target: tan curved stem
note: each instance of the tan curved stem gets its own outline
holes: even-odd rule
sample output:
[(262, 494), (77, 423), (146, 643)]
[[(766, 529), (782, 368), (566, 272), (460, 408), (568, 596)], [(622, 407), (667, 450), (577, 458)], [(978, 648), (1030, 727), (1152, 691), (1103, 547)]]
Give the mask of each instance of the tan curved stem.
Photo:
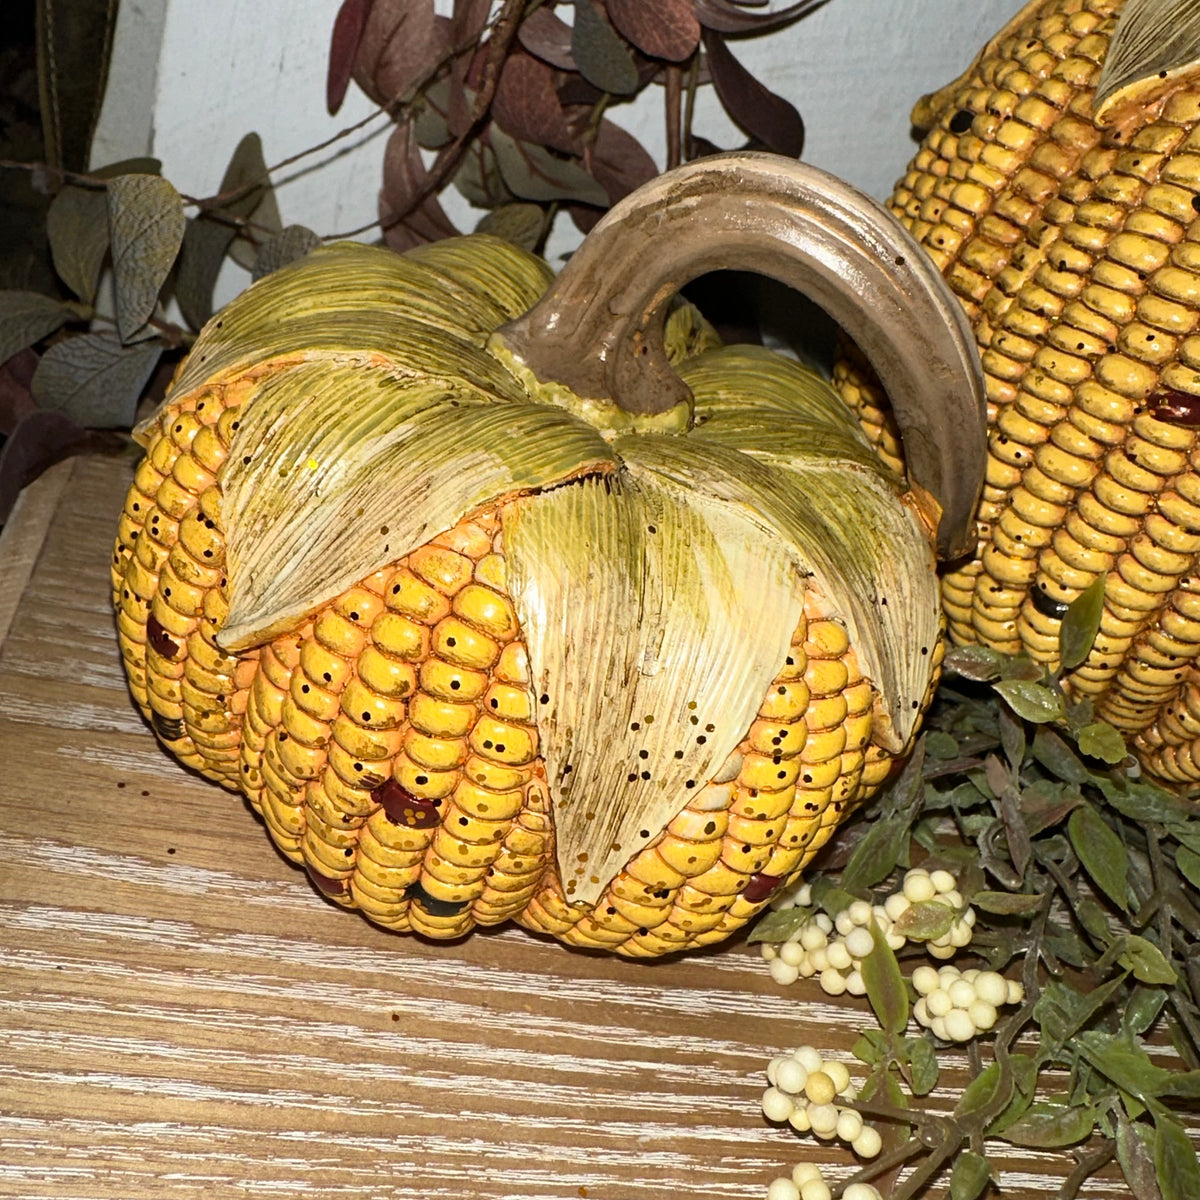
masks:
[(747, 152), (709, 157), (660, 176), (615, 206), (587, 237), (537, 306), (499, 331), (509, 348), (543, 381), (563, 383), (583, 398), (616, 403), (631, 413), (658, 414), (691, 397), (668, 363), (661, 336), (667, 301), (692, 278), (719, 269), (753, 270), (792, 286), (822, 306), (862, 348), (886, 390), (902, 434), (910, 477), (936, 499), (944, 512), (938, 530), (939, 554), (951, 559), (973, 548), (973, 520), (986, 462), (984, 385), (973, 338), (960, 306), (920, 247), (883, 207), (837, 178), (810, 166), (770, 154)]

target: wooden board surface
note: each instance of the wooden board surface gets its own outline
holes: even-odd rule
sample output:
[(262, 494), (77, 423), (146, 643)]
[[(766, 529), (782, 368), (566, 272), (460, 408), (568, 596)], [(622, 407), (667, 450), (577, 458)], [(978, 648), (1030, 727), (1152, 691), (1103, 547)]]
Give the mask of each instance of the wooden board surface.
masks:
[[(297, 1197), (331, 1200), (542, 1200), (660, 1200), (677, 1195), (762, 1200), (768, 1181), (802, 1158), (849, 1165), (848, 1153), (766, 1124), (759, 1109), (767, 1057), (805, 1041), (845, 1057), (859, 1030), (874, 1024), (861, 1000), (829, 1000), (814, 985), (776, 986), (754, 948), (739, 943), (678, 961), (642, 963), (581, 954), (511, 927), (441, 946), (386, 933), (322, 900), (299, 870), (278, 856), (246, 804), (173, 763), (127, 698), (108, 605), (107, 556), (132, 462), (86, 459), (65, 465), (26, 495), (0, 541), (0, 600), (11, 601), (11, 621), (0, 654), (0, 1197), (155, 1200)], [(1008, 1151), (1003, 1195), (1053, 1196), (1074, 1162), (1065, 1154)], [(1104, 1200), (1129, 1195), (1110, 1171), (1079, 1194)], [(949, 1090), (962, 1085), (965, 1059), (950, 1056)]]

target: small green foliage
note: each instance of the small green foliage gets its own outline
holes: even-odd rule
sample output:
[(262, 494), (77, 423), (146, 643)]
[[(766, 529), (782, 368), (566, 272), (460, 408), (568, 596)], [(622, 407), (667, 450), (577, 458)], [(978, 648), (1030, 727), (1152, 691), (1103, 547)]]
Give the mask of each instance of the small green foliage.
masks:
[(1102, 573), (1078, 596), (1069, 605), (1060, 629), (1060, 660), (1063, 671), (1072, 671), (1087, 659), (1099, 630), (1104, 609), (1105, 577)]
[[(815, 895), (844, 898), (851, 863), (853, 891), (878, 904), (910, 848), (921, 866), (949, 868), (978, 919), (972, 948), (992, 967), (1024, 981), (1024, 1002), (1000, 1018), (981, 1046), (982, 1064), (948, 1118), (926, 1114), (912, 1103), (944, 1080), (936, 1038), (905, 1036), (909, 996), (899, 971), (920, 940), (943, 936), (959, 914), (936, 898), (913, 903), (892, 926), (911, 942), (898, 965), (892, 952), (863, 960), (862, 973), (880, 1028), (864, 1031), (853, 1051), (872, 1070), (864, 1093), (906, 1112), (914, 1136), (902, 1149), (916, 1168), (892, 1188), (892, 1200), (929, 1193), (971, 1199), (985, 1193), (991, 1172), (985, 1137), (1048, 1152), (1077, 1146), (1072, 1188), (1115, 1157), (1133, 1194), (1146, 1200), (1180, 1200), (1200, 1196), (1200, 1165), (1177, 1110), (1200, 1099), (1200, 927), (1200, 807), (1147, 781), (1128, 753), (1120, 734), (1043, 668), (1025, 656), (1012, 659), (970, 646), (948, 652), (945, 668), (959, 677), (944, 684), (927, 721), (922, 766), (885, 793), (865, 834), (851, 822), (825, 851), (848, 868), (811, 879)], [(1062, 667), (1068, 672), (1085, 659), (1096, 634), (1103, 588), (1081, 594), (1064, 624)], [(1169, 1037), (1183, 1063), (1147, 1053), (1146, 1038), (1161, 1046)]]

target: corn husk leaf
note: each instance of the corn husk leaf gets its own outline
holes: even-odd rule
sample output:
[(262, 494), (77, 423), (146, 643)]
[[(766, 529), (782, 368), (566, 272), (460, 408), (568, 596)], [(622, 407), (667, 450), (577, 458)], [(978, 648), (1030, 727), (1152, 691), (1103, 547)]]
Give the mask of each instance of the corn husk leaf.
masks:
[(743, 737), (773, 676), (782, 665), (803, 606), (803, 588), (786, 546), (766, 535), (750, 514), (642, 471), (627, 471), (607, 480), (589, 480), (518, 501), (503, 510), (510, 587), (529, 651), (533, 690), (550, 698), (538, 711), (541, 746), (553, 792), (558, 861), (569, 900), (593, 902), (629, 857), (659, 833), (695, 790), (705, 785)]
[[(202, 330), (163, 408), (167, 408), (197, 387), (229, 378), (251, 366), (292, 358), (317, 359), (330, 354), (369, 354), (407, 368), (466, 379), (499, 394), (515, 398), (521, 394), (505, 371), (481, 348), (486, 335), (500, 323), (525, 310), (544, 289), (551, 275), (545, 264), (510, 243), (476, 235), (467, 253), (456, 238), (401, 256), (356, 243), (340, 243), (319, 249), (263, 278), (232, 301)], [(162, 408), (133, 431), (144, 444), (159, 418)]]
[(613, 469), (613, 455), (596, 430), (564, 410), (548, 405), (507, 403), (460, 380), (358, 362), (317, 361), (268, 377), (245, 409), (222, 481), (231, 608), (218, 639), (227, 649), (244, 649), (285, 631), (363, 577), (398, 559), (498, 497), (549, 486), (584, 472)]
[(1097, 123), (1105, 125), (1118, 120), (1122, 112), (1148, 103), (1163, 90), (1200, 74), (1200, 6), (1193, 0), (1128, 0), (1118, 19), (1097, 86), (1093, 106)]

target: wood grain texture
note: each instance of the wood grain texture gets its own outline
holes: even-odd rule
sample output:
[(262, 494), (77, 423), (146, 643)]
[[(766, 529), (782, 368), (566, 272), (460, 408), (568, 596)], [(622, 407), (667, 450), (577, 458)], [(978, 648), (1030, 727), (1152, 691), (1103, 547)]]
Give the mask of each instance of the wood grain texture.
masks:
[[(321, 899), (301, 873), (277, 855), (244, 802), (179, 768), (159, 747), (127, 697), (106, 596), (109, 543), (131, 466), (110, 460), (79, 460), (69, 467), (0, 654), (0, 1196), (63, 1200), (312, 1197), (322, 1200), (579, 1200), (657, 1200), (674, 1195), (760, 1200), (769, 1180), (803, 1157), (848, 1166), (849, 1154), (767, 1125), (759, 1110), (767, 1057), (804, 1041), (843, 1054), (871, 1019), (860, 1001), (829, 1001), (812, 985), (774, 985), (754, 948), (736, 944), (674, 962), (641, 963), (577, 953), (514, 928), (438, 945), (389, 934)], [(1053, 1196), (1072, 1163), (1066, 1155), (1006, 1151), (1005, 1196)], [(4, 544), (28, 547), (38, 506), (20, 509)], [(1129, 1195), (1112, 1174), (1087, 1186), (1080, 1196), (1110, 1200)], [(966, 1059), (948, 1056), (953, 1067), (934, 1100), (949, 1107)]]

